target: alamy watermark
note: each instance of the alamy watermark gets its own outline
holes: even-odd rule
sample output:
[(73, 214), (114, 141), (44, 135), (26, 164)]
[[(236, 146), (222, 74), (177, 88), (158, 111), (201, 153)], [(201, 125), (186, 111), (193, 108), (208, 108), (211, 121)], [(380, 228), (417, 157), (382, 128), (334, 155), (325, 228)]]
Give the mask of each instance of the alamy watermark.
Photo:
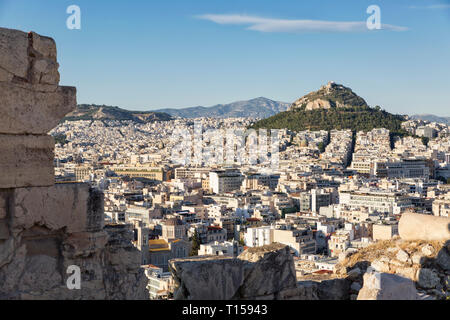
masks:
[(266, 129), (260, 129), (257, 131), (254, 129), (210, 129), (203, 130), (202, 122), (195, 120), (193, 130), (185, 129), (175, 129), (172, 135), (171, 140), (173, 145), (170, 162), (186, 166), (190, 165), (197, 166), (201, 166), (205, 165), (209, 166), (258, 165), (277, 170), (279, 165), (279, 152), (280, 148), (279, 137), (280, 130), (274, 129), (270, 131), (270, 138)]
[(75, 5), (71, 5), (66, 9), (66, 13), (71, 15), (67, 18), (66, 23), (66, 25), (69, 30), (75, 30), (73, 29), (80, 30), (81, 28), (81, 10), (79, 6)]
[(381, 29), (381, 10), (379, 6), (377, 5), (371, 5), (367, 8), (366, 13), (372, 15), (368, 17), (368, 18), (366, 22), (367, 28), (370, 30), (377, 30)]
[(81, 289), (81, 271), (79, 266), (73, 265), (69, 265), (65, 273), (69, 274), (71, 275), (67, 278), (66, 285), (69, 290), (72, 290), (77, 289), (77, 290)]

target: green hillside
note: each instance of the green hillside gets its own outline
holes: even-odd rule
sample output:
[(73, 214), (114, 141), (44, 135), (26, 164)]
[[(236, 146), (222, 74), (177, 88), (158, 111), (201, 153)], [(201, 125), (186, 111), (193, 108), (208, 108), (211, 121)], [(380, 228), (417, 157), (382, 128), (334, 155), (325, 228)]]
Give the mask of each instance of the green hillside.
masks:
[[(334, 92), (332, 87), (327, 94), (322, 94), (323, 86), (319, 91), (311, 93), (296, 101), (288, 111), (279, 113), (271, 117), (262, 120), (255, 123), (252, 128), (257, 129), (261, 128), (272, 129), (288, 129), (293, 131), (312, 130), (310, 131), (338, 129), (336, 130), (349, 129), (356, 131), (369, 131), (375, 128), (384, 128), (389, 129), (394, 135), (403, 135), (408, 134), (401, 127), (401, 123), (405, 120), (403, 116), (391, 114), (378, 107), (371, 108), (366, 105), (363, 99), (355, 95), (349, 88), (341, 86), (339, 90)], [(306, 110), (306, 103), (313, 103), (318, 99), (330, 102), (331, 107), (327, 108), (320, 108), (312, 110)], [(338, 95), (340, 101), (345, 101), (345, 107), (337, 107), (333, 105)], [(352, 101), (355, 105), (349, 105)]]

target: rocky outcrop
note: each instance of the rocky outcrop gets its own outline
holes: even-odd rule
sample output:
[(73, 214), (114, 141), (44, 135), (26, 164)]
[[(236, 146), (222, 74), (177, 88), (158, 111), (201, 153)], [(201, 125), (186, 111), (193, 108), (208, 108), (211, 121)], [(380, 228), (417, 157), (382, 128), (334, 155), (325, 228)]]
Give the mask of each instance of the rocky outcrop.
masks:
[[(0, 28), (0, 118), (0, 169), (2, 173), (0, 180), (0, 299), (148, 299), (147, 279), (140, 265), (140, 252), (131, 244), (132, 232), (128, 226), (104, 226), (103, 194), (84, 184), (54, 184), (53, 154), (54, 150), (54, 139), (46, 134), (67, 114), (76, 107), (76, 89), (72, 87), (58, 87), (59, 77), (55, 41), (32, 32), (27, 34), (20, 31)], [(79, 268), (80, 288), (72, 288), (67, 283), (74, 267)]]
[(175, 259), (170, 261), (169, 266), (177, 285), (177, 289), (174, 295), (175, 299), (202, 300), (207, 299), (218, 300), (241, 299), (274, 299), (283, 290), (296, 288), (296, 280), (293, 259), (288, 246), (277, 244), (267, 246), (247, 249), (238, 258), (209, 256), (199, 256), (186, 259)]
[(321, 109), (339, 108), (356, 107), (368, 107), (364, 99), (363, 99), (357, 95), (349, 88), (331, 81), (329, 83), (323, 86), (318, 90), (310, 93), (295, 101), (288, 110), (303, 108), (307, 111)]
[(256, 248), (249, 248), (236, 258), (211, 256), (200, 256), (188, 258), (171, 260), (169, 266), (175, 280), (177, 287), (174, 297), (181, 300), (202, 300), (206, 299), (219, 300), (258, 300), (262, 299), (267, 300), (345, 300), (349, 299), (350, 280), (342, 279), (334, 279), (322, 281), (303, 281), (297, 282), (293, 259), (288, 246), (275, 243), (270, 245)]
[[(449, 241), (425, 241), (421, 240), (413, 241), (408, 241), (399, 238), (392, 240), (379, 242), (366, 248), (362, 249), (346, 258), (338, 267), (338, 273), (362, 287), (366, 287), (366, 278), (365, 274), (368, 269), (378, 273), (395, 275), (407, 279), (412, 282), (420, 295), (427, 296), (431, 299), (445, 299), (450, 296), (450, 285), (448, 281), (450, 273), (450, 249)], [(358, 268), (358, 272), (353, 271)], [(354, 293), (358, 295), (359, 291)]]

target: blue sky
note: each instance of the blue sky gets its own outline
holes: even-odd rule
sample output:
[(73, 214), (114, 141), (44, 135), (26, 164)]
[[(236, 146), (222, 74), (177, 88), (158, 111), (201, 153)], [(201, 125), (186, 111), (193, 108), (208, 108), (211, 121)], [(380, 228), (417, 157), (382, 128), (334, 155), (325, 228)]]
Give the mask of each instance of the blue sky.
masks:
[[(147, 110), (170, 107), (206, 106), (263, 96), (276, 100), (290, 102), (332, 80), (350, 87), (371, 105), (379, 105), (393, 113), (432, 113), (450, 117), (450, 1), (438, 0), (342, 0), (303, 1), (299, 0), (167, 0), (163, 1), (49, 0), (0, 0), (0, 26), (35, 32), (53, 37), (57, 41), (62, 85), (75, 85), (78, 89), (78, 102), (114, 105), (136, 110)], [(383, 29), (371, 31), (361, 28), (369, 16), (366, 12), (367, 7), (374, 4), (380, 6)], [(66, 8), (73, 3), (81, 8), (81, 30), (66, 29)], [(347, 22), (359, 22), (348, 27)]]

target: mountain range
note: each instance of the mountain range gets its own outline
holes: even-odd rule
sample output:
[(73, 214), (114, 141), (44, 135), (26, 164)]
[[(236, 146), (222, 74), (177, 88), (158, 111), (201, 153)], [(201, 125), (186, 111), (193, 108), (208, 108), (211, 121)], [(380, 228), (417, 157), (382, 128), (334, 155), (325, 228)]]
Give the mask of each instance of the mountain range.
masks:
[[(166, 121), (177, 117), (186, 118), (206, 117), (219, 118), (246, 117), (264, 119), (276, 116), (279, 118), (288, 117), (292, 113), (284, 113), (287, 111), (302, 111), (307, 112), (318, 110), (324, 114), (324, 110), (329, 110), (329, 116), (338, 111), (344, 111), (335, 115), (340, 118), (352, 108), (362, 109), (366, 111), (372, 110), (367, 104), (364, 99), (355, 94), (350, 88), (330, 82), (319, 89), (302, 97), (291, 104), (286, 102), (275, 101), (267, 98), (261, 97), (245, 101), (239, 101), (227, 104), (220, 104), (209, 107), (204, 107), (200, 106), (176, 109), (170, 108), (148, 111), (132, 111), (113, 106), (89, 104), (82, 104), (78, 105), (76, 110), (66, 116), (62, 121), (87, 120), (131, 120), (139, 123), (143, 123), (157, 121)], [(450, 117), (442, 117), (430, 114), (411, 115), (410, 119), (418, 119), (441, 123), (450, 124)], [(291, 128), (293, 125), (293, 119), (284, 119), (291, 123)], [(318, 127), (309, 124), (307, 127)], [(330, 125), (325, 125), (324, 130)], [(333, 118), (329, 120), (333, 123)]]
[(410, 116), (411, 119), (418, 120), (423, 120), (432, 122), (443, 123), (449, 125), (450, 125), (450, 117), (443, 117), (430, 114), (418, 114)]
[(223, 118), (244, 117), (257, 118), (262, 119), (286, 110), (290, 105), (289, 103), (276, 101), (262, 97), (257, 98), (245, 101), (239, 101), (227, 104), (220, 104), (209, 107), (198, 106), (178, 109), (170, 108), (148, 111), (132, 111), (113, 106), (89, 104), (82, 104), (78, 105), (76, 110), (66, 116), (62, 121), (91, 120), (131, 120), (139, 123), (157, 121), (164, 121), (179, 117), (184, 118), (196, 118), (200, 117)]
[(157, 121), (165, 121), (173, 119), (169, 114), (160, 112), (150, 111), (147, 112), (143, 111), (134, 111), (126, 110), (115, 106), (79, 104), (75, 110), (67, 115), (62, 121), (93, 120), (120, 120), (118, 121), (130, 120), (139, 123), (143, 123)]
[(286, 111), (290, 104), (285, 102), (276, 101), (263, 97), (259, 97), (250, 100), (233, 102), (228, 104), (220, 104), (209, 107), (204, 107), (200, 106), (180, 109), (160, 109), (155, 111), (159, 112), (163, 112), (175, 117), (190, 118), (206, 117), (217, 118), (249, 117), (263, 119), (274, 115), (282, 111)]

